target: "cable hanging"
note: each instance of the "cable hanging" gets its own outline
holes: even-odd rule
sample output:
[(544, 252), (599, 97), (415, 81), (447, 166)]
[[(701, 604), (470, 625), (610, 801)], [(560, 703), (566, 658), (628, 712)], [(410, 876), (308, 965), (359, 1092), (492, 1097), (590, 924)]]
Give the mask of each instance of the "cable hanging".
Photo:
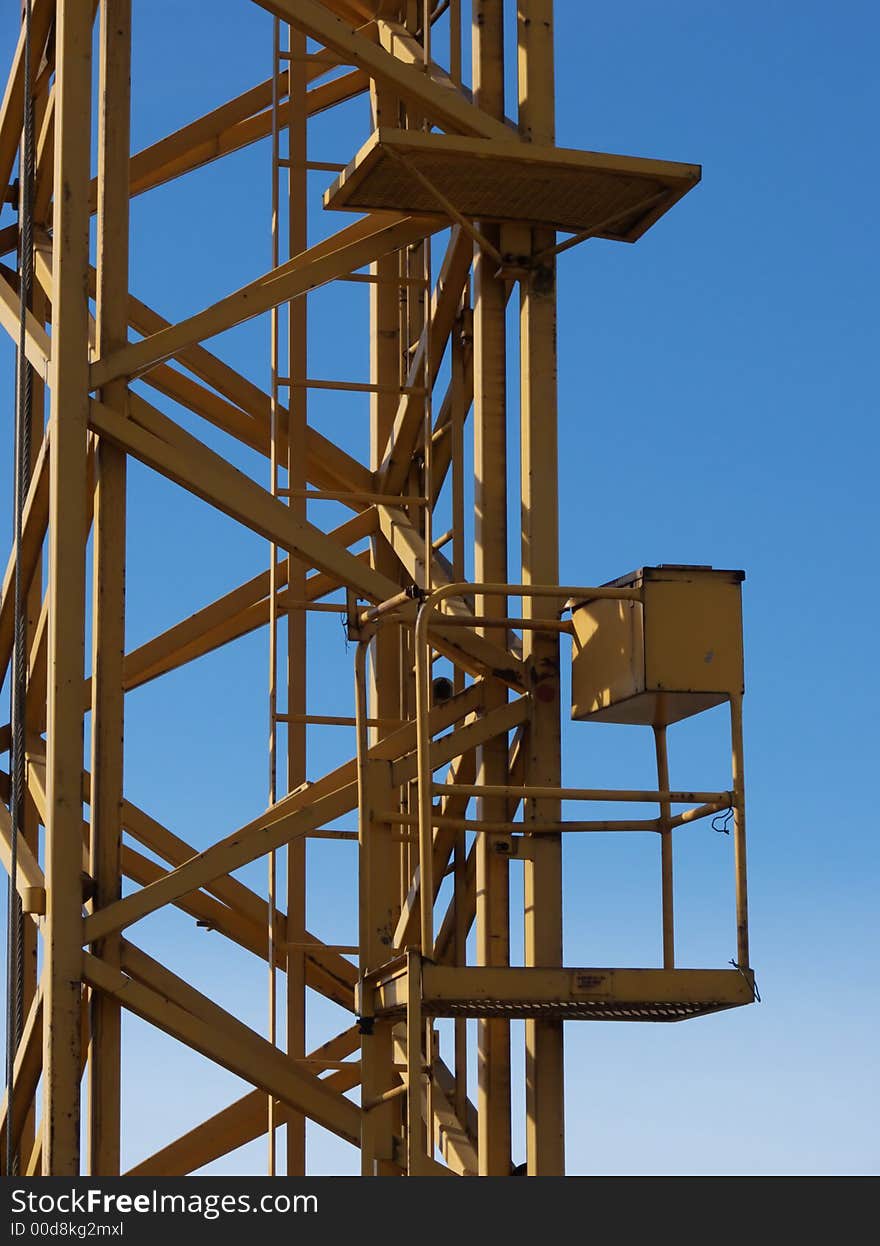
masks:
[(763, 1002), (753, 973), (750, 979), (744, 968), (733, 957), (727, 962), (744, 977), (749, 985), (753, 995), (754, 1002), (760, 1003)]
[(733, 806), (728, 806), (727, 808), (713, 817), (711, 821), (711, 826), (714, 831), (728, 835), (730, 834), (730, 829), (734, 814)]

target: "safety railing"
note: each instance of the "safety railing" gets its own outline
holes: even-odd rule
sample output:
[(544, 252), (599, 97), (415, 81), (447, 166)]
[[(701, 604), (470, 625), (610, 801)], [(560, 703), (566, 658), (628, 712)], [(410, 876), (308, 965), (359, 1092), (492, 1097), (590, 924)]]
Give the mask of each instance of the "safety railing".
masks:
[[(417, 829), (416, 849), (419, 874), (419, 940), (423, 955), (432, 957), (434, 945), (434, 905), (433, 848), (435, 827), (447, 827), (481, 834), (500, 835), (558, 832), (653, 832), (661, 836), (661, 883), (664, 968), (674, 968), (674, 923), (672, 877), (672, 831), (696, 821), (731, 811), (733, 827), (737, 936), (736, 967), (746, 969), (749, 963), (745, 841), (745, 822), (741, 696), (730, 697), (732, 772), (731, 789), (724, 791), (687, 791), (670, 789), (665, 725), (654, 726), (657, 784), (654, 790), (598, 789), (520, 785), (455, 784), (455, 793), (461, 797), (500, 798), (521, 802), (560, 801), (604, 803), (659, 804), (659, 817), (645, 819), (555, 820), (550, 823), (446, 816), (436, 810), (434, 796), (449, 794), (449, 785), (434, 783), (431, 759), (432, 659), (431, 629), (442, 619), (442, 626), (540, 630), (571, 634), (571, 623), (560, 616), (584, 599), (644, 602), (643, 589), (635, 587), (537, 585), (457, 581), (425, 593), (411, 589), (359, 614), (366, 634), (359, 647), (357, 665), (357, 714), (366, 753), (367, 709), (365, 670), (367, 644), (376, 627), (388, 622), (409, 622), (414, 628), (416, 695), (417, 814), (385, 809), (374, 813), (378, 821)], [(442, 608), (446, 602), (471, 596), (555, 599), (559, 605), (554, 617), (538, 618), (452, 613)], [(672, 805), (690, 806), (674, 813)]]

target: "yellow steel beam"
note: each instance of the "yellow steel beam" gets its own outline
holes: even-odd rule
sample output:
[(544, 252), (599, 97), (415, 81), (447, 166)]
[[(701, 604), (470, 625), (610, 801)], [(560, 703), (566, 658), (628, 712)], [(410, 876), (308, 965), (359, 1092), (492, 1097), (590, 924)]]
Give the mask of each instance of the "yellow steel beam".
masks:
[(476, 843), (472, 843), (466, 857), (461, 879), (457, 884), (455, 894), (448, 907), (435, 940), (434, 955), (437, 960), (444, 963), (455, 963), (457, 943), (464, 944), (475, 919), (476, 913)]
[[(266, 1133), (267, 1124), (266, 1097), (259, 1091), (251, 1091), (136, 1165), (124, 1175), (131, 1177), (177, 1176), (190, 1174)], [(357, 1049), (359, 1038), (356, 1026), (352, 1027), (309, 1054), (310, 1060), (324, 1056), (329, 1059), (342, 1059)], [(285, 1104), (276, 1101), (277, 1124), (285, 1124), (289, 1110)], [(331, 1084), (331, 1078), (325, 1078), (326, 1083)]]
[[(38, 566), (49, 519), (49, 448), (47, 435), (39, 449), (24, 503), (20, 571), (24, 584), (29, 585)], [(14, 550), (8, 560), (0, 592), (0, 684), (4, 680), (12, 654), (14, 623), (14, 591), (16, 567)]]
[[(451, 733), (431, 742), (430, 764), (433, 771), (473, 748), (477, 748), (486, 740), (500, 735), (505, 736), (525, 721), (529, 711), (529, 697), (520, 697), (461, 726)], [(392, 761), (391, 768), (392, 787), (400, 787), (416, 775), (415, 755)]]
[[(522, 574), (524, 583), (557, 584), (559, 579), (556, 278), (555, 261), (552, 256), (531, 269), (520, 282), (520, 380), (521, 390)], [(564, 1108), (563, 1029), (561, 1021), (526, 1021), (527, 1161), (529, 1175), (562, 1175), (564, 1171)], [(553, 0), (517, 0), (519, 128), (524, 141), (549, 145), (555, 142), (553, 26)], [(559, 785), (561, 770), (561, 715), (559, 681), (559, 640), (557, 635), (526, 631), (523, 648), (535, 682), (540, 685), (526, 741), (526, 783), (534, 785)], [(525, 964), (550, 967), (562, 962), (562, 837), (543, 834), (541, 850), (524, 864), (525, 928)], [(526, 825), (559, 820), (560, 806), (553, 801), (527, 802), (523, 813)], [(523, 604), (526, 617), (546, 617), (557, 608), (550, 599), (526, 597)], [(533, 229), (530, 241), (531, 254), (543, 253), (556, 242), (553, 229)]]
[[(406, 387), (414, 388), (422, 384), (426, 369), (425, 353), (429, 350), (428, 370), (432, 383), (436, 380), (447, 343), (452, 330), (473, 258), (473, 245), (469, 237), (458, 226), (452, 230), (435, 290), (432, 294), (430, 341), (422, 335), (409, 364)], [(384, 450), (384, 459), (377, 473), (377, 486), (380, 491), (394, 493), (403, 491), (422, 430), (424, 401), (422, 397), (411, 393), (402, 395)]]
[[(368, 790), (359, 784), (359, 921), (360, 965), (364, 970), (378, 966), (387, 954), (388, 929), (400, 904), (403, 846), (394, 842), (392, 826), (372, 820), (368, 804), (369, 794), (391, 798), (384, 763), (366, 761), (361, 776), (368, 776)], [(375, 281), (370, 287), (370, 380), (376, 388), (370, 395), (370, 464), (374, 471), (379, 467), (398, 403), (394, 390), (401, 382), (400, 300), (405, 291), (399, 287), (400, 254), (382, 257), (370, 269)], [(362, 708), (379, 722), (403, 718), (407, 712), (403, 698), (401, 639), (394, 629), (382, 628), (374, 639), (368, 673), (369, 689), (359, 686), (359, 695), (367, 698)], [(401, 1136), (400, 1100), (393, 1100), (363, 1115), (361, 1142), (361, 1174), (373, 1176), (393, 1167), (396, 1172), (394, 1138)], [(362, 1101), (375, 1101), (397, 1084), (390, 1027), (379, 1027), (361, 1037)], [(374, 565), (393, 578), (409, 582), (378, 526), (370, 544)], [(370, 99), (374, 126), (385, 111), (399, 109), (399, 99), (372, 84)], [(388, 735), (391, 727), (379, 727), (358, 737), (358, 747), (361, 754), (368, 737)]]
[[(23, 24), (16, 44), (11, 67), (0, 106), (0, 184), (4, 189), (9, 183), (21, 140), (24, 111), (24, 29)], [(31, 74), (32, 82), (37, 78), (48, 35), (55, 17), (56, 0), (32, 0), (31, 11)]]
[[(26, 317), (25, 351), (28, 361), (41, 378), (47, 378), (51, 354), (51, 345), (50, 338), (32, 312), (28, 310)], [(0, 276), (0, 323), (13, 341), (18, 342), (19, 326), (18, 293), (4, 276)]]
[(508, 128), (477, 108), (448, 79), (439, 82), (414, 64), (401, 59), (357, 33), (316, 0), (256, 0), (260, 5), (313, 38), (346, 61), (368, 72), (370, 76), (417, 111), (427, 115), (433, 122), (451, 131), (485, 137), (511, 137)]
[[(382, 46), (404, 64), (413, 66), (424, 73), (424, 44), (398, 20), (387, 17), (377, 20), (377, 28)], [(427, 67), (427, 73), (434, 82), (448, 90), (456, 92), (478, 107), (486, 110), (490, 118), (497, 118), (495, 111), (487, 109), (485, 103), (441, 66), (430, 60)], [(493, 137), (501, 137), (504, 132), (508, 140), (517, 138), (516, 124), (503, 116), (503, 110), (500, 116), (507, 130), (496, 130)]]
[[(519, 690), (525, 687), (520, 659), (498, 642), (469, 629), (444, 624), (439, 615), (431, 623), (431, 637), (436, 648), (455, 663), (470, 671), (491, 672), (506, 684)], [(424, 540), (403, 510), (381, 504), (377, 507), (381, 532), (414, 583), (424, 584)], [(451, 568), (444, 556), (434, 553), (431, 562), (431, 577), (435, 587), (452, 582)], [(448, 612), (465, 616), (471, 612), (462, 599), (448, 599)], [(459, 638), (458, 633), (464, 631), (466, 635)]]
[[(193, 917), (203, 929), (221, 934), (263, 960), (267, 960), (267, 942), (264, 926), (258, 926), (238, 912), (201, 891), (196, 891), (174, 901), (175, 906)], [(353, 967), (346, 961), (347, 970), (341, 974), (335, 967), (341, 957), (307, 933), (306, 941), (313, 943), (316, 951), (306, 954), (306, 985), (343, 1009), (353, 1012), (354, 978)], [(169, 876), (169, 872), (144, 855), (125, 845), (122, 851), (122, 869), (125, 876), (143, 887)], [(275, 959), (279, 969), (284, 969), (284, 953), (278, 948)]]
[[(256, 954), (266, 957), (266, 931), (268, 912), (266, 901), (237, 879), (225, 876), (211, 881), (206, 888), (225, 908), (224, 918), (232, 916), (241, 920), (250, 930)], [(357, 974), (351, 963), (330, 948), (323, 947), (322, 943), (307, 931), (302, 931), (302, 938), (315, 947), (315, 954), (305, 954), (308, 984), (347, 1008), (351, 1008), (351, 993)], [(197, 851), (187, 842), (163, 826), (128, 800), (122, 802), (122, 824), (130, 835), (175, 868), (195, 856)], [(287, 921), (283, 911), (276, 910), (275, 918), (279, 943), (283, 945), (288, 938)], [(333, 990), (326, 989), (328, 980)]]
[[(356, 762), (351, 761), (321, 779), (294, 792), (257, 819), (185, 863), (166, 879), (120, 901), (89, 918), (88, 936), (94, 938), (113, 929), (123, 928), (179, 896), (204, 885), (298, 836), (332, 821), (354, 808), (357, 802)], [(439, 728), (449, 725), (479, 702), (480, 689), (473, 689), (456, 700), (458, 704), (439, 706), (433, 717)], [(399, 746), (409, 749), (414, 747), (414, 729), (406, 727), (373, 747), (371, 753), (378, 758), (391, 759)], [(458, 753), (460, 732), (436, 742), (434, 748), (439, 764)], [(406, 777), (415, 774), (415, 756), (411, 753), (398, 764)], [(489, 733), (498, 729), (498, 720), (484, 720), (466, 730), (472, 732), (476, 726)], [(461, 748), (471, 747), (472, 738), (470, 734)]]
[[(476, 773), (474, 753), (466, 753), (452, 763), (446, 782), (449, 786), (449, 793), (441, 798), (441, 815), (446, 816), (463, 816), (469, 798), (456, 794), (455, 787), (457, 783), (473, 783)], [(417, 934), (421, 888), (420, 875), (414, 875), (411, 881), (393, 937), (393, 947), (403, 948), (415, 942)], [(456, 832), (448, 826), (441, 825), (434, 829), (434, 857), (433, 876), (435, 899), (439, 893), (455, 846)]]
[[(127, 654), (124, 675), (126, 689), (130, 690), (265, 624), (268, 620), (269, 572), (263, 572)], [(327, 534), (341, 545), (348, 547), (372, 533), (376, 526), (376, 510), (370, 510), (344, 523)], [(305, 600), (313, 601), (338, 587), (340, 581), (317, 572), (306, 580)], [(279, 592), (279, 609), (283, 609), (289, 595), (283, 586)], [(280, 564), (279, 585), (286, 584), (286, 561)]]
[[(227, 876), (213, 880), (206, 885), (207, 895), (197, 890), (177, 898), (173, 903), (203, 924), (206, 929), (220, 933), (264, 960), (267, 956), (266, 921), (267, 903), (237, 880)], [(303, 939), (315, 949), (305, 955), (307, 985), (342, 1007), (351, 1010), (357, 971), (351, 963), (306, 931)], [(130, 802), (122, 801), (122, 824), (130, 835), (173, 866), (179, 866), (196, 855), (195, 849)], [(171, 872), (125, 844), (121, 851), (121, 872), (143, 887), (169, 877)], [(21, 880), (19, 884), (25, 903), (32, 902), (43, 888), (43, 874), (26, 844), (19, 842)], [(28, 778), (31, 795), (41, 819), (46, 819), (45, 768), (44, 759), (32, 753), (28, 757)], [(0, 850), (8, 851), (8, 812), (0, 803)], [(88, 866), (89, 826), (83, 822), (84, 872)], [(280, 943), (286, 938), (286, 919), (282, 911), (276, 917)], [(83, 802), (90, 801), (90, 775), (83, 775)], [(283, 952), (277, 952), (279, 964), (283, 966)]]
[[(134, 689), (267, 624), (269, 615), (268, 597), (262, 590), (264, 580), (268, 581), (268, 573), (263, 573), (128, 654), (125, 671), (125, 690)], [(321, 572), (307, 577), (304, 600), (311, 602), (340, 587), (340, 581)], [(285, 587), (278, 594), (279, 611), (283, 611), (291, 594)], [(367, 551), (354, 557), (365, 563), (370, 559)]]
[[(256, 141), (270, 133), (271, 124), (272, 78), (258, 84), (132, 156), (130, 166), (130, 193), (133, 197), (201, 167)], [(366, 74), (347, 74), (344, 89), (353, 95), (367, 89)], [(326, 61), (319, 55), (304, 68), (310, 82), (328, 72)], [(310, 113), (324, 110), (327, 93), (317, 89), (309, 93), (307, 103)], [(281, 76), (280, 92), (285, 94), (287, 75), (286, 71)], [(98, 189), (93, 182), (93, 195)]]
[[(478, 581), (504, 583), (508, 581), (506, 329), (506, 288), (496, 260), (484, 249), (476, 247), (474, 259), (473, 377), (474, 389), (474, 575)], [(492, 1017), (478, 1022), (478, 1147), (480, 1175), (507, 1176), (511, 1168), (511, 1067), (509, 1023)], [(509, 860), (497, 850), (498, 842), (495, 836), (479, 835), (476, 844), (476, 908), (478, 965), (505, 966), (510, 959)], [(476, 0), (474, 7), (474, 101), (500, 119), (504, 118), (504, 25), (502, 8), (488, 0)], [(508, 740), (498, 738), (485, 742), (479, 753), (478, 781), (483, 785), (507, 783)], [(475, 612), (490, 618), (507, 616), (507, 599), (487, 596), (476, 599)], [(503, 820), (506, 808), (505, 798), (480, 798), (478, 816), (488, 821)], [(508, 690), (498, 681), (492, 681), (486, 691), (489, 705), (504, 705)], [(501, 243), (500, 227), (481, 223), (481, 231), (497, 251)], [(507, 632), (490, 628), (487, 633), (503, 643)]]
[[(134, 395), (130, 396), (131, 418), (126, 419), (94, 399), (91, 404), (90, 423), (93, 430), (124, 448), (127, 452), (283, 548), (297, 554), (375, 603), (397, 595), (399, 584), (366, 565), (316, 527), (293, 517), (288, 507), (180, 427)], [(514, 655), (466, 628), (446, 629), (439, 619), (432, 632), (436, 645), (473, 674), (491, 670), (516, 687), (522, 684), (519, 661)]]
[(87, 286), (89, 255), (89, 215), (86, 189), (90, 172), (92, 7), (72, 0), (58, 0), (56, 32), (57, 61), (56, 100), (55, 185), (66, 188), (55, 213), (53, 241), (54, 265), (50, 437), (49, 612), (48, 655), (46, 884), (47, 910), (44, 956), (43, 1169), (46, 1174), (69, 1177), (79, 1172), (81, 1045), (79, 960), (82, 943), (81, 893), (80, 782), (83, 757), (83, 727), (79, 697), (84, 661), (85, 577), (85, 537), (87, 524), (88, 328)]
[[(479, 1171), (477, 1148), (458, 1116), (453, 1106), (453, 1098), (455, 1091), (454, 1079), (439, 1059), (432, 1068), (432, 1085), (431, 1094), (438, 1147), (447, 1165), (461, 1176), (477, 1176)], [(441, 1082), (438, 1065), (444, 1069), (446, 1075)]]
[[(131, 192), (134, 196), (178, 178), (222, 157), (239, 151), (266, 137), (271, 132), (271, 112), (267, 109), (258, 109), (224, 125), (208, 136), (200, 138), (195, 136), (220, 119), (216, 114), (209, 114), (133, 157)], [(307, 93), (308, 116), (314, 116), (363, 93), (368, 88), (368, 77), (362, 70), (355, 70), (311, 88)], [(283, 101), (279, 106), (279, 124), (285, 125), (289, 112), (289, 105)], [(259, 91), (272, 84), (270, 80), (252, 91)], [(229, 104), (242, 104), (245, 97), (238, 97)]]
[(51, 221), (51, 199), (53, 188), (53, 153), (55, 137), (55, 93), (53, 84), (47, 91), (44, 110), (39, 125), (36, 147), (35, 172), (33, 195), (33, 219), (37, 226), (48, 228)]
[(380, 256), (442, 227), (437, 221), (385, 213), (365, 217), (269, 272), (260, 278), (200, 312), (96, 362), (91, 368), (91, 385), (99, 388), (116, 377), (134, 378), (196, 343), (203, 341), (368, 264)]
[[(272, 80), (268, 79), (132, 156), (130, 164), (130, 195), (134, 197), (245, 148), (270, 134)], [(52, 191), (51, 152), (54, 135), (54, 92), (50, 92), (37, 147), (37, 173), (35, 199), (35, 220), (43, 222), (48, 216)], [(369, 80), (364, 70), (354, 70), (308, 90), (306, 100), (309, 116), (315, 116), (366, 91)], [(324, 54), (315, 54), (315, 64), (309, 67), (310, 81), (328, 71)], [(97, 178), (90, 187), (91, 211), (97, 208)], [(286, 124), (289, 106), (285, 100), (279, 106), (280, 124)]]
[(12, 1122), (7, 1122), (8, 1097), (5, 1091), (0, 1106), (0, 1165), (6, 1173), (6, 1152), (10, 1123), (14, 1148), (18, 1146), (25, 1122), (35, 1098), (42, 1070), (43, 1018), (43, 992), (39, 987), (33, 997), (24, 1020), (21, 1037), (15, 1057), (13, 1075), (13, 1101)]
[[(324, 1087), (318, 1078), (299, 1070), (264, 1039), (246, 1027), (143, 954), (132, 955), (131, 945), (123, 945), (123, 963), (136, 966), (139, 976), (150, 979), (151, 985), (111, 966), (88, 953), (82, 953), (82, 977), (89, 985), (117, 998), (124, 1007), (259, 1088), (274, 1095), (345, 1140), (355, 1144), (359, 1133), (359, 1109), (340, 1095)], [(187, 1010), (197, 1006), (198, 1013)]]
[[(100, 908), (121, 897), (124, 699), (126, 490), (127, 460), (124, 451), (100, 439), (96, 448), (96, 485), (94, 505), (92, 663), (92, 768), (90, 874), (94, 882), (93, 905)], [(131, 0), (101, 0), (99, 34), (97, 343), (102, 354), (119, 348), (127, 341), (129, 211), (128, 178), (130, 132)], [(121, 1101), (121, 1014), (117, 1000), (95, 993), (90, 1001), (89, 1094), (89, 1173), (94, 1176), (119, 1176), (120, 1161)], [(119, 963), (119, 937), (114, 935), (92, 947), (95, 954), (114, 967)], [(126, 397), (124, 381), (108, 384), (103, 396), (110, 403), (124, 407)]]
[[(181, 373), (169, 367), (157, 367), (147, 374), (145, 382), (188, 406), (195, 401), (200, 405), (189, 407), (230, 431), (242, 430), (246, 440), (263, 454), (269, 454), (270, 395), (202, 346), (194, 345), (178, 353), (176, 360), (230, 403), (234, 410), (218, 405), (217, 395), (196, 387)], [(307, 431), (307, 474), (310, 481), (320, 487), (369, 492), (372, 487), (372, 473), (314, 427)], [(144, 337), (161, 332), (171, 327), (167, 320), (134, 296), (129, 297), (129, 324)], [(288, 414), (282, 405), (278, 414), (283, 426)], [(242, 413), (250, 422), (241, 430), (242, 422), (236, 411)]]
[(462, 425), (473, 403), (474, 384), (473, 367), (473, 353), (469, 342), (461, 345), (461, 374), (459, 379), (450, 381), (439, 409), (435, 423), (435, 440), (432, 459), (432, 476), (430, 494), (435, 507), (453, 464), (460, 464), (460, 456), (454, 454), (454, 418), (453, 413), (455, 404), (460, 404), (460, 417)]
[(153, 368), (143, 379), (149, 387), (164, 395), (261, 454), (266, 455), (268, 450), (268, 439), (265, 427), (252, 418), (249, 414), (171, 365), (163, 364)]
[(257, 533), (308, 560), (310, 564), (354, 587), (370, 600), (378, 602), (398, 592), (397, 584), (369, 568), (314, 525), (293, 518), (285, 505), (219, 455), (132, 394), (130, 419), (126, 419), (102, 403), (92, 401), (90, 421), (92, 428), (146, 464), (225, 512)]
[[(26, 910), (30, 909), (33, 904), (37, 904), (36, 913), (43, 911), (40, 907), (40, 893), (45, 893), (45, 878), (36, 856), (23, 835), (19, 830), (17, 848), (16, 888)], [(0, 800), (0, 863), (10, 873), (12, 824), (10, 812), (6, 804)], [(46, 898), (43, 894), (43, 905)]]
[[(269, 395), (201, 346), (194, 345), (179, 353), (179, 362), (219, 393), (206, 389), (178, 370), (167, 365), (158, 365), (147, 375), (146, 383), (262, 453), (269, 453)], [(353, 493), (352, 510), (366, 509), (368, 503), (358, 499), (357, 492), (369, 493), (373, 488), (372, 475), (368, 469), (315, 429), (307, 428), (306, 433), (306, 473), (311, 483)], [(171, 326), (160, 315), (130, 295), (127, 316), (130, 324), (145, 336), (162, 332)], [(124, 387), (107, 385), (102, 395), (103, 400), (124, 416), (128, 413), (128, 398)], [(39, 253), (36, 260), (37, 275), (50, 295), (52, 288), (51, 263)], [(97, 293), (97, 276), (91, 268), (93, 295)], [(287, 411), (281, 407), (280, 418), (286, 423)]]
[[(457, 885), (435, 941), (434, 958), (445, 963), (464, 963), (463, 961), (455, 962), (456, 945), (463, 948), (476, 916), (476, 840), (468, 852), (463, 866), (461, 883)], [(510, 784), (522, 784), (524, 768), (524, 728), (519, 728), (514, 734), (509, 754), (508, 769)], [(517, 812), (519, 801), (509, 797), (506, 808), (505, 821), (511, 821)]]
[[(26, 1014), (38, 989), (38, 933), (46, 907), (45, 877), (38, 864), (41, 838), (41, 816), (26, 789), (24, 794), (22, 831), (19, 837), (17, 883), (24, 911), (31, 917), (21, 927), (21, 1001)], [(48, 599), (42, 592), (42, 568), (38, 565), (26, 599), (27, 617), (25, 639), (32, 657), (36, 649), (37, 662), (28, 661), (25, 725), (26, 739), (34, 739), (44, 728), (46, 708), (46, 686)], [(31, 442), (31, 466), (43, 450), (44, 386), (38, 378), (32, 377)], [(24, 1121), (19, 1141), (19, 1170), (23, 1171), (29, 1155), (41, 1165), (41, 1148), (34, 1147), (37, 1103), (34, 1099)], [(45, 305), (38, 291), (34, 291), (34, 305), (40, 315), (44, 315)], [(23, 881), (34, 884), (25, 891), (22, 887)], [(3, 775), (3, 794), (7, 796), (7, 786)], [(6, 831), (11, 829), (7, 820)]]
[[(91, 941), (112, 930), (124, 928), (176, 898), (242, 866), (299, 835), (329, 823), (357, 806), (357, 767), (352, 760), (335, 771), (283, 798), (268, 812), (179, 867), (168, 879), (127, 897), (86, 919), (86, 935)], [(431, 762), (440, 766), (499, 731), (508, 731), (523, 721), (527, 711), (525, 698), (436, 740), (432, 745)], [(411, 724), (373, 746), (370, 755), (392, 761), (392, 782), (395, 786), (408, 781), (416, 774), (415, 729)], [(479, 705), (482, 689), (476, 685), (432, 711), (431, 720), (434, 731), (450, 725)]]
[[(188, 1175), (265, 1134), (267, 1126), (266, 1094), (259, 1090), (253, 1090), (197, 1125), (127, 1171), (125, 1177), (163, 1177)], [(276, 1107), (279, 1123), (283, 1120), (287, 1105), (277, 1102)]]

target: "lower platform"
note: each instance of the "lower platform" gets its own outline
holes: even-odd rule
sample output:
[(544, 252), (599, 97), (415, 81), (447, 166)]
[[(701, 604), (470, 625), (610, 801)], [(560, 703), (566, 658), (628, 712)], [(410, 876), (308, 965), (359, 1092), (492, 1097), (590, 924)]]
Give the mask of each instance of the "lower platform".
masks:
[[(753, 975), (750, 970), (728, 969), (489, 968), (444, 966), (425, 961), (421, 965), (421, 1006), (424, 1016), (439, 1017), (666, 1022), (679, 1021), (753, 1003), (755, 996)], [(393, 1018), (406, 1014), (407, 972), (405, 961), (395, 961), (360, 985), (359, 1002), (371, 1015)]]

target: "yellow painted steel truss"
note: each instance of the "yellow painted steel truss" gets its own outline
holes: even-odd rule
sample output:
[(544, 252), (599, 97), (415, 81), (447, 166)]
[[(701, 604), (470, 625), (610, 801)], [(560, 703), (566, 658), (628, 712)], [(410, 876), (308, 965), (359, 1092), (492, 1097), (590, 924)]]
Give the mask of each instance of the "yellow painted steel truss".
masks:
[[(139, 1176), (187, 1174), (265, 1134), (271, 1171), (305, 1172), (307, 1119), (360, 1148), (364, 1175), (511, 1174), (511, 1019), (525, 1019), (527, 1173), (564, 1172), (563, 1020), (671, 1021), (752, 1002), (746, 906), (741, 687), (717, 690), (731, 705), (733, 775), (728, 792), (670, 791), (664, 718), (654, 720), (658, 787), (649, 791), (576, 790), (562, 786), (560, 664), (577, 633), (569, 613), (583, 601), (647, 605), (641, 580), (615, 587), (559, 586), (556, 400), (556, 255), (591, 236), (634, 241), (700, 179), (697, 166), (560, 150), (554, 146), (553, 0), (517, 0), (518, 104), (514, 120), (505, 116), (502, 0), (472, 0), (472, 82), (462, 81), (462, 0), (256, 0), (275, 17), (272, 77), (137, 154), (129, 150), (131, 0), (31, 0), (29, 48), (22, 30), (0, 111), (0, 186), (10, 185), (21, 142), (28, 80), (37, 134), (32, 196), (34, 277), (22, 326), (18, 305), (23, 268), (0, 272), (0, 322), (24, 347), (35, 393), (20, 540), (6, 567), (0, 604), (0, 675), (14, 659), (17, 581), (24, 610), (26, 788), (15, 808), (4, 776), (0, 845), (22, 901), (20, 1007), (11, 1091), (3, 1105), (2, 1160), (26, 1174), (120, 1173), (121, 1009), (127, 1009), (248, 1082), (254, 1089), (131, 1170)], [(124, 797), (124, 693), (261, 628), (270, 629), (270, 781), (266, 811), (200, 851)], [(174, 324), (128, 291), (129, 199), (264, 138), (272, 141), (273, 266), (264, 276)], [(124, 652), (126, 465), (131, 456), (269, 542), (269, 568), (136, 649)], [(661, 837), (663, 967), (564, 967), (562, 951), (563, 833), (643, 831)], [(732, 969), (675, 968), (671, 842), (677, 826), (731, 809), (735, 826), (738, 941)], [(171, 905), (263, 960), (269, 977), (268, 1040), (129, 941), (130, 927)], [(324, 284), (350, 281), (369, 284), (371, 378), (365, 385), (309, 376), (307, 294)], [(318, 837), (359, 841), (358, 944), (327, 946), (306, 929), (306, 842)], [(340, 613), (356, 646), (356, 716), (309, 714), (308, 612)], [(362, 463), (309, 424), (306, 394), (319, 388), (370, 395), (371, 462)], [(374, 134), (352, 133), (348, 168), (309, 161), (309, 118), (368, 92)], [(272, 324), (269, 390), (253, 384), (203, 344), (221, 332), (266, 313)], [(136, 378), (267, 459), (268, 489), (129, 387)], [(519, 300), (521, 499), (508, 498), (507, 305)], [(326, 205), (365, 213), (318, 243), (308, 239), (308, 171), (340, 173)], [(330, 722), (354, 729), (351, 760), (307, 783), (307, 732)], [(315, 991), (351, 1013), (351, 1024), (315, 1050), (306, 1050), (306, 1007)], [(524, 863), (525, 959), (510, 964), (510, 860)], [(655, 817), (566, 820), (562, 801), (656, 805)], [(508, 518), (522, 503), (522, 583), (510, 583)], [(467, 549), (465, 427), (473, 423), (474, 533)], [(329, 532), (315, 522), (314, 500), (342, 502), (352, 516)], [(233, 872), (263, 857), (269, 863), (266, 892), (244, 885)], [(92, 180), (89, 115), (97, 75), (98, 176)], [(452, 1058), (441, 1059), (434, 1018), (453, 1018)], [(469, 1089), (469, 1017), (477, 1020), (477, 1086)], [(80, 1155), (81, 1086), (85, 1072), (88, 1148)], [(450, 62), (442, 68), (431, 49), (443, 22)], [(83, 719), (91, 711), (91, 774), (84, 769)], [(0, 233), (3, 252), (21, 251), (16, 225)], [(92, 653), (85, 661), (87, 593), (91, 593)], [(86, 585), (86, 543), (93, 534), (93, 583)], [(438, 656), (451, 661), (451, 677), (433, 677)], [(1, 747), (14, 743), (16, 723), (0, 728)], [(452, 522), (438, 531), (441, 493)], [(333, 825), (356, 812), (357, 833)], [(91, 63), (97, 12), (99, 64)]]

